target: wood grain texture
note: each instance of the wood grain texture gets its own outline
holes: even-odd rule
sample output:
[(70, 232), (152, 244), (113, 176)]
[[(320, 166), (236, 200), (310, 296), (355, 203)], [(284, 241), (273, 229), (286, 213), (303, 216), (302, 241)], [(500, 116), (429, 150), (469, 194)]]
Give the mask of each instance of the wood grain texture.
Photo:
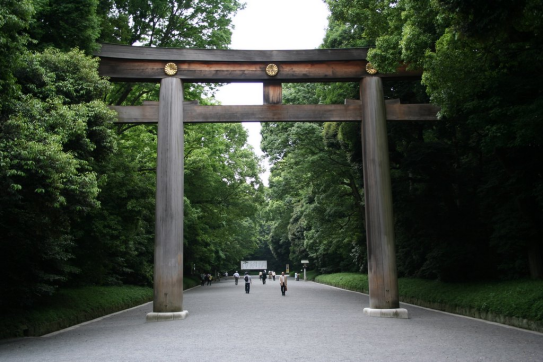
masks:
[(441, 109), (437, 106), (429, 104), (403, 104), (395, 103), (393, 104), (386, 104), (386, 116), (387, 120), (408, 121), (434, 121), (438, 120), (437, 115), (440, 110)]
[[(251, 82), (272, 80), (287, 82), (317, 82), (358, 81), (362, 78), (371, 76), (365, 71), (367, 48), (291, 50), (232, 50), (164, 48), (103, 44), (95, 55), (101, 58), (99, 70), (100, 75), (110, 77), (111, 81), (157, 82), (161, 79), (169, 77), (182, 78), (186, 82)], [(382, 77), (395, 79), (418, 78), (422, 75), (420, 71), (407, 71), (405, 65), (400, 65), (395, 74), (377, 74), (373, 77)], [(168, 76), (164, 73), (164, 66), (170, 62), (177, 63), (178, 71), (176, 75)], [(266, 76), (265, 67), (271, 63), (277, 64), (280, 73), (274, 77)]]
[[(205, 106), (184, 103), (184, 122), (208, 123), (213, 122), (307, 122), (311, 121), (324, 122), (330, 121), (345, 122), (361, 122), (362, 106), (360, 100), (351, 100), (347, 105), (275, 105)], [(436, 114), (440, 110), (436, 106), (423, 104), (419, 105), (403, 105), (395, 104), (386, 106), (387, 121), (415, 121), (419, 120), (432, 121), (437, 120)], [(118, 112), (118, 124), (153, 123), (158, 122), (158, 103), (154, 104), (146, 104), (142, 106), (110, 106)]]
[(391, 185), (386, 122), (386, 110), (381, 78), (366, 78), (361, 82), (360, 91), (363, 112), (362, 123), (362, 140), (366, 226), (370, 309), (394, 309), (399, 308), (399, 300), (397, 279)]
[(111, 58), (139, 60), (156, 60), (180, 62), (191, 61), (220, 62), (284, 62), (331, 61), (366, 60), (368, 48), (328, 49), (290, 50), (229, 50), (207, 49), (190, 49), (147, 47), (133, 46), (110, 44), (102, 44), (100, 50), (93, 55), (103, 58)]
[(183, 312), (183, 217), (184, 201), (183, 197), (184, 189), (184, 162), (183, 101), (183, 90), (181, 80), (172, 78), (161, 81), (160, 102), (158, 106), (158, 121), (157, 180), (156, 193), (154, 279), (154, 292), (153, 313)]
[(282, 87), (281, 83), (271, 82), (264, 82), (263, 87), (263, 105), (270, 104), (282, 104)]
[(367, 75), (365, 71), (365, 61), (348, 61), (340, 62), (336, 61), (322, 62), (277, 63), (280, 72), (273, 77), (267, 75), (265, 70), (269, 62), (254, 63), (246, 62), (192, 62), (176, 63), (179, 71), (173, 76), (167, 76), (164, 72), (164, 68), (168, 61), (159, 61), (131, 60), (102, 58), (99, 68), (99, 75), (108, 77), (113, 81), (157, 82), (161, 79), (169, 77), (182, 79), (186, 82), (196, 83), (203, 82), (264, 82), (268, 81), (309, 82), (356, 81)]

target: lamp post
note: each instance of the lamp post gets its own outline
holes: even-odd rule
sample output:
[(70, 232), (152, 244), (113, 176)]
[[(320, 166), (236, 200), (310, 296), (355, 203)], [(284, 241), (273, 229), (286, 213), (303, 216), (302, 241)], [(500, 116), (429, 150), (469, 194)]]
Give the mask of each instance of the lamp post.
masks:
[(307, 260), (302, 260), (301, 263), (303, 264), (304, 270), (304, 281), (306, 281), (306, 272), (307, 264), (310, 262)]

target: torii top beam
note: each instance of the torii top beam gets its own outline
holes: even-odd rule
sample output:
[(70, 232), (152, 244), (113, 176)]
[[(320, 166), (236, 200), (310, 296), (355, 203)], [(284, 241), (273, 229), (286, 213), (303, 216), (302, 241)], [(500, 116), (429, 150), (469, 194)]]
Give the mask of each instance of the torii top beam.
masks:
[(420, 78), (421, 73), (416, 71), (406, 71), (404, 66), (398, 68), (397, 73), (391, 74), (375, 74), (366, 59), (368, 48), (294, 50), (236, 50), (164, 48), (103, 44), (100, 51), (94, 54), (101, 58), (99, 71), (100, 75), (109, 77), (113, 81), (156, 82), (168, 77), (179, 78), (186, 82), (192, 83), (205, 82), (209, 83), (230, 82), (274, 82), (283, 83), (306, 82), (356, 82), (367, 76), (376, 76), (395, 79)]

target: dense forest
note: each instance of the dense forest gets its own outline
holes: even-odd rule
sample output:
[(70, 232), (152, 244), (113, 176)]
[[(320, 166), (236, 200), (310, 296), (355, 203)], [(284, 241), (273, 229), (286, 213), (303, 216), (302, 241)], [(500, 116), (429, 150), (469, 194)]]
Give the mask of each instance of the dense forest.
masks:
[[(332, 13), (322, 48), (370, 47), (368, 59), (380, 73), (393, 72), (402, 62), (412, 69), (423, 70), (422, 80), (415, 82), (384, 82), (386, 99), (399, 99), (401, 103), (433, 103), (441, 108), (438, 122), (388, 122), (398, 275), (450, 281), (488, 279), (543, 278), (542, 252), (543, 248), (543, 94), (540, 86), (543, 79), (543, 4), (540, 0), (483, 2), (459, 0), (385, 0), (326, 0)], [(307, 258), (320, 272), (367, 271), (364, 225), (364, 197), (359, 124), (341, 123), (318, 124), (263, 124), (263, 148), (273, 164), (268, 194), (269, 202), (263, 213), (270, 232), (269, 244), (275, 255), (295, 261)], [(287, 103), (343, 103), (345, 99), (359, 99), (359, 84), (302, 84), (285, 86), (283, 101)]]
[[(147, 100), (158, 101), (157, 83), (111, 83), (97, 75), (98, 60), (91, 55), (103, 42), (129, 45), (226, 49), (230, 44), (233, 16), (245, 6), (239, 0), (76, 0), (0, 0), (0, 272), (0, 305), (30, 305), (66, 286), (126, 284), (151, 285), (153, 270), (156, 126), (114, 126), (116, 115), (107, 105), (138, 105)], [(327, 0), (331, 15), (322, 48), (370, 47), (368, 60), (382, 73), (393, 71), (400, 62), (424, 71), (421, 81), (385, 83), (385, 97), (405, 103), (432, 103), (440, 107), (439, 122), (390, 122), (388, 126), (399, 275), (446, 280), (543, 278), (543, 95), (539, 84), (543, 84), (543, 4), (538, 0), (479, 2), (460, 0)], [(263, 166), (247, 142), (247, 134), (241, 124), (185, 125), (185, 205), (184, 264), (186, 273), (233, 270), (245, 258), (261, 258), (298, 269), (300, 260), (307, 259), (320, 273), (367, 270), (359, 123), (286, 123), (263, 125), (262, 147), (273, 166), (269, 187), (264, 187), (259, 176)], [(358, 84), (284, 84), (284, 103), (338, 103), (359, 97)], [(184, 98), (214, 105), (214, 84), (187, 84)]]
[[(1, 305), (29, 305), (65, 286), (132, 284), (152, 286), (154, 237), (157, 126), (114, 126), (116, 115), (107, 105), (137, 105), (146, 100), (158, 100), (158, 84), (113, 84), (97, 76), (98, 59), (91, 56), (101, 42), (134, 45), (172, 47), (228, 48), (232, 31), (232, 18), (244, 5), (236, 0), (176, 1), (57, 0), (23, 1), (0, 0), (0, 205)], [(221, 124), (197, 125), (186, 124), (185, 129), (185, 221), (184, 256), (187, 273), (231, 269), (258, 246), (258, 208), (264, 199), (264, 189), (259, 177), (262, 168), (259, 159), (246, 143), (247, 132), (240, 124)], [(211, 96), (215, 85), (187, 85), (184, 98), (206, 104), (215, 102)]]

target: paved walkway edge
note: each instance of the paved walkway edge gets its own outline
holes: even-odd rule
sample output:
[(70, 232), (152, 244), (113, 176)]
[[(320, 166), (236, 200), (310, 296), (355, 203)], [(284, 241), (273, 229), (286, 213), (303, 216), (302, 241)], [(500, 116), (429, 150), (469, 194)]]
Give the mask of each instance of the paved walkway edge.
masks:
[[(151, 301), (135, 306), (102, 316), (94, 319), (90, 320), (74, 325), (58, 330), (42, 335), (40, 337), (48, 337), (53, 336), (66, 331), (72, 330), (84, 325), (91, 323), (119, 314), (135, 309), (137, 309), (146, 305), (153, 303), (152, 299)], [(200, 287), (200, 285), (198, 285), (187, 289), (183, 291), (184, 293), (195, 288)]]
[[(435, 304), (426, 302), (422, 300), (405, 298), (400, 295), (400, 301), (401, 303), (421, 308), (462, 317), (469, 319), (481, 320), (491, 324), (496, 324), (515, 329), (526, 331), (530, 331), (539, 334), (543, 334), (543, 323), (515, 317), (509, 317), (501, 315), (484, 312), (474, 309), (455, 307), (445, 304)], [(365, 292), (356, 291), (314, 281), (309, 281), (311, 282), (335, 288), (353, 292), (368, 296), (370, 295)]]
[(46, 334), (40, 336), (43, 337), (49, 337), (62, 333), (66, 331), (72, 330), (84, 325), (99, 321), (103, 319), (123, 313), (132, 310), (137, 309), (146, 305), (151, 304), (152, 304), (152, 301), (151, 301), (126, 309), (122, 310), (109, 314), (100, 317), (87, 321), (59, 330)]

